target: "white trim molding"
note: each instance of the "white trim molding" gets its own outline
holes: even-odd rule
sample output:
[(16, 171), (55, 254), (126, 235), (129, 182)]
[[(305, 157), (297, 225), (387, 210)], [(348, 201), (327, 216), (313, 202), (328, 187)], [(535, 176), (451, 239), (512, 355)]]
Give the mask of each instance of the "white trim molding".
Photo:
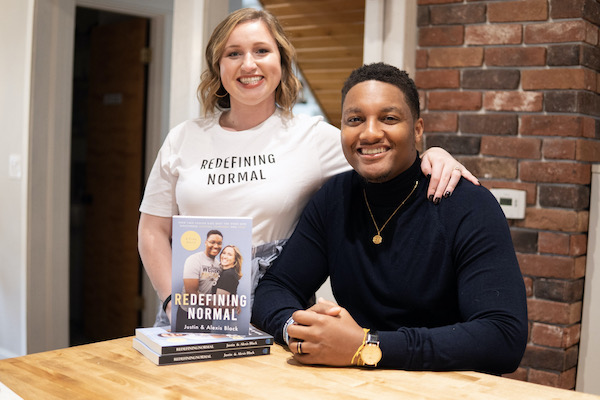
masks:
[(600, 395), (600, 381), (597, 376), (600, 369), (600, 342), (598, 338), (600, 333), (600, 213), (597, 206), (600, 202), (600, 164), (592, 164), (592, 171), (590, 209), (585, 281), (580, 340), (579, 357), (577, 372), (576, 390), (591, 394)]
[(382, 61), (407, 71), (414, 78), (417, 38), (417, 6), (415, 0), (366, 0), (365, 7), (365, 25), (363, 59), (364, 64)]

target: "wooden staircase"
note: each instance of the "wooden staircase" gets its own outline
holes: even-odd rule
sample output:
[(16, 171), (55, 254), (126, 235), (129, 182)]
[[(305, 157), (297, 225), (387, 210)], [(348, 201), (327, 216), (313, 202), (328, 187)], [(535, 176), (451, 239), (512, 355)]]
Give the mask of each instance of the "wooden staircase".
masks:
[(295, 47), (298, 55), (298, 67), (328, 121), (339, 128), (341, 117), (341, 87), (351, 71), (363, 64), (363, 48), (364, 26), (365, 0), (261, 0), (263, 7), (279, 19)]

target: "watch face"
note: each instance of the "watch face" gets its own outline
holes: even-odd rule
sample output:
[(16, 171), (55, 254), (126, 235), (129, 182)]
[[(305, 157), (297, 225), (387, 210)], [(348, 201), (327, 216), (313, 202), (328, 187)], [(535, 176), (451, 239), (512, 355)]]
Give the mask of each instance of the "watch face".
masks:
[(381, 349), (377, 345), (371, 344), (367, 344), (361, 352), (361, 357), (364, 364), (369, 365), (375, 365), (381, 360), (382, 354)]

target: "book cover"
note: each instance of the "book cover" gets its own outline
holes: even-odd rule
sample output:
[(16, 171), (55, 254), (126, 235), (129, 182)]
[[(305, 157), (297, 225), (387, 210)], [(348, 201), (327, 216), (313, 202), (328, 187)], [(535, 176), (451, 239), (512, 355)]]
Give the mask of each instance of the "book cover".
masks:
[(160, 355), (191, 352), (209, 351), (223, 349), (230, 349), (271, 345), (274, 343), (274, 338), (270, 335), (252, 326), (249, 327), (249, 334), (247, 335), (212, 333), (185, 333), (173, 332), (167, 327), (136, 328), (136, 338), (142, 342), (154, 352)]
[(229, 334), (248, 335), (250, 322), (251, 263), (252, 247), (252, 218), (224, 217), (174, 216), (172, 238), (172, 293), (171, 332), (207, 332)]
[(192, 362), (226, 359), (245, 357), (264, 355), (270, 354), (271, 346), (266, 346), (250, 347), (218, 350), (160, 355), (154, 352), (141, 341), (135, 337), (133, 340), (133, 347), (156, 365), (165, 365)]

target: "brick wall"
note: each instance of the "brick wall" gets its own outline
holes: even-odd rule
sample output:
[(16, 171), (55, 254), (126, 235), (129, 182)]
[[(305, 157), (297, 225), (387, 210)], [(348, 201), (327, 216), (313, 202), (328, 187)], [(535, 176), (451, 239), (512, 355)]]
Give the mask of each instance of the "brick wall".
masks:
[(557, 387), (575, 388), (585, 268), (590, 191), (591, 163), (600, 162), (600, 48), (599, 44), (600, 4), (598, 0), (530, 0), (508, 1), (418, 0), (418, 43), (415, 79), (421, 94), (426, 133), (424, 147), (442, 146), (459, 158), (489, 188), (513, 188), (527, 191), (526, 219), (509, 221), (528, 296), (530, 330), (528, 346), (520, 367), (511, 377)]

